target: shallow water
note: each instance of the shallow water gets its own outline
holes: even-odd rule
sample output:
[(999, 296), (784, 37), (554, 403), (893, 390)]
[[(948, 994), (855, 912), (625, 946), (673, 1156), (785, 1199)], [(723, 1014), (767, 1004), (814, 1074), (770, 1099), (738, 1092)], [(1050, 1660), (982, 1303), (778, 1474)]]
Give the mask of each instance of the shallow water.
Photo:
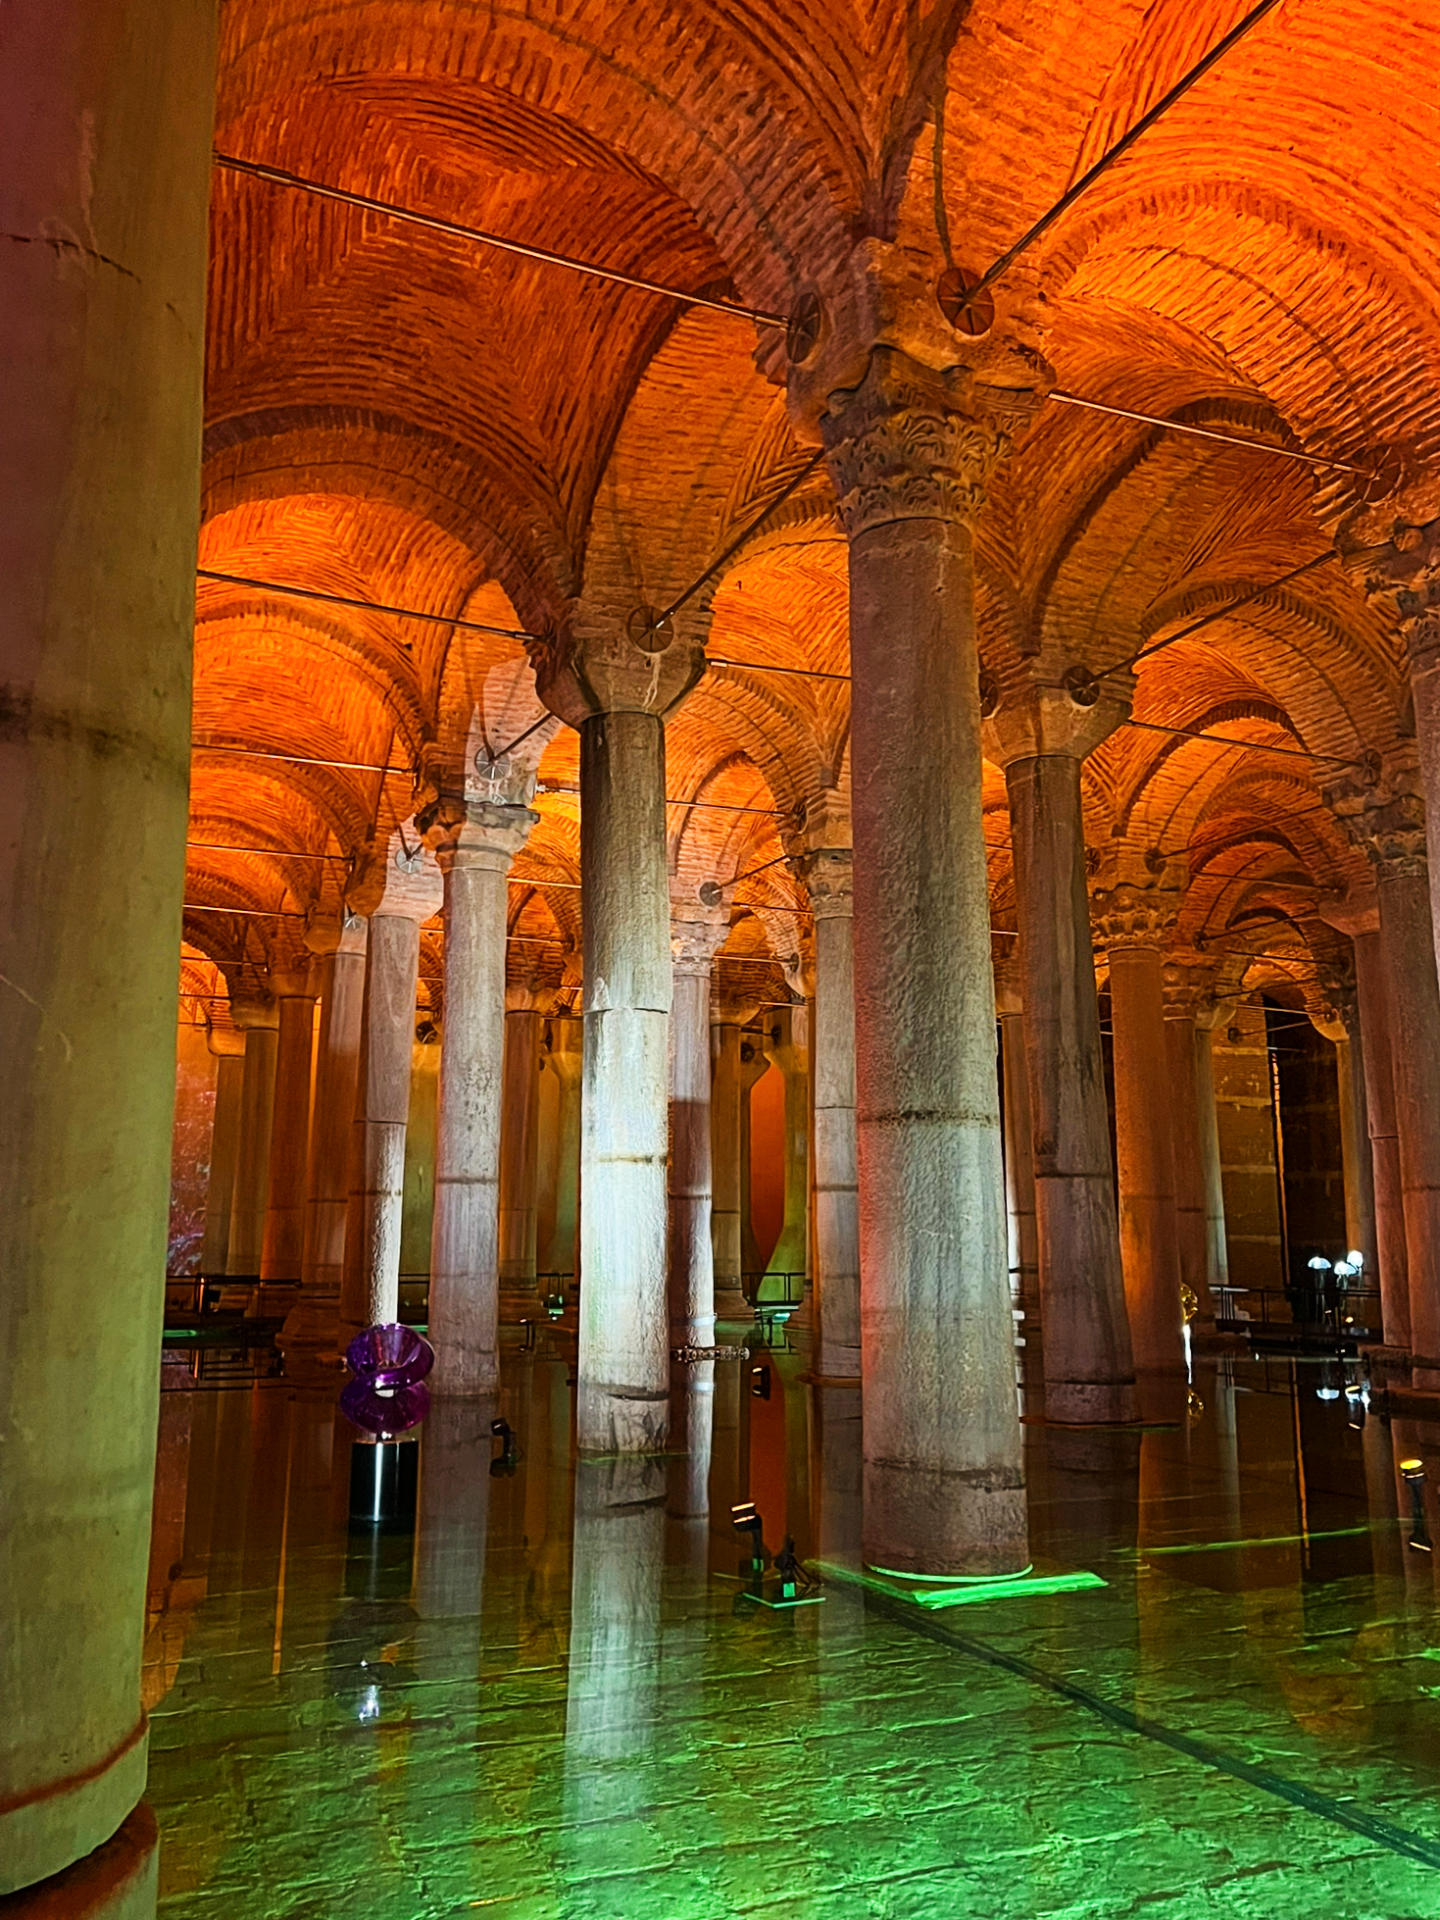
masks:
[[(1104, 1584), (921, 1606), (890, 1582), (861, 1583), (859, 1393), (804, 1384), (797, 1356), (770, 1356), (771, 1398), (754, 1397), (747, 1362), (689, 1369), (674, 1418), (690, 1452), (660, 1461), (573, 1463), (565, 1359), (513, 1353), (496, 1405), (436, 1408), (424, 1430), (414, 1529), (382, 1535), (347, 1528), (352, 1431), (334, 1409), (337, 1382), (178, 1387), (164, 1394), (146, 1686), (153, 1719), (150, 1799), (162, 1823), (162, 1914), (234, 1920), (359, 1915), (385, 1920), (479, 1913), (540, 1920), (708, 1920), (751, 1914), (838, 1920), (1099, 1920), (1332, 1914), (1347, 1920), (1431, 1920), (1440, 1913), (1440, 1637), (1433, 1553), (1424, 1552), (1397, 1460), (1421, 1459), (1428, 1527), (1437, 1530), (1440, 1429), (1363, 1417), (1334, 1365), (1234, 1359), (1198, 1365), (1189, 1417), (1173, 1428), (1085, 1435), (1026, 1425), (1032, 1552), (1037, 1576), (1090, 1572)], [(772, 1553), (790, 1533), (803, 1560), (829, 1568), (819, 1604), (774, 1608), (748, 1594), (730, 1506), (754, 1499)], [(512, 1473), (490, 1473), (496, 1413), (514, 1427), (520, 1456)]]

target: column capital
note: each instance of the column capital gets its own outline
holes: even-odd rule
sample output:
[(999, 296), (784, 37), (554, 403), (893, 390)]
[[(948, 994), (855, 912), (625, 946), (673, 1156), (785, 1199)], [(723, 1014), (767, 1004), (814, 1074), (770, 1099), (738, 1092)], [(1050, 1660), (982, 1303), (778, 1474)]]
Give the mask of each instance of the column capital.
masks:
[[(1360, 579), (1368, 601), (1395, 614), (1413, 668), (1427, 668), (1440, 664), (1440, 517), (1418, 524), (1397, 516), (1392, 522), (1389, 537), (1374, 545), (1350, 545), (1359, 529), (1356, 523), (1342, 529), (1340, 551), (1347, 570)], [(1388, 507), (1392, 513), (1400, 498), (1396, 497), (1363, 517), (1371, 523)]]
[(312, 961), (293, 968), (271, 969), (268, 978), (270, 990), (276, 1000), (312, 998), (316, 996), (317, 988), (312, 972)]
[(210, 1052), (218, 1057), (243, 1056), (245, 1048), (245, 1036), (243, 1031), (235, 1025), (217, 1023), (213, 1019), (207, 1023), (207, 1042)]
[(231, 996), (231, 1017), (236, 1027), (246, 1034), (253, 1029), (277, 1029), (279, 1022), (278, 1003), (264, 994), (242, 997)]
[(1028, 669), (1022, 684), (995, 689), (982, 683), (982, 741), (986, 759), (1003, 769), (1021, 760), (1061, 755), (1083, 760), (1131, 716), (1136, 675), (1126, 668), (1115, 668), (1098, 677), (1082, 664)]
[(643, 712), (662, 720), (694, 687), (705, 671), (705, 645), (710, 623), (710, 589), (668, 619), (660, 620), (666, 609), (650, 607), (621, 583), (613, 583), (602, 608), (577, 607), (563, 630), (556, 628), (525, 642), (540, 698), (554, 715), (577, 730), (589, 720), (616, 712)]
[(822, 847), (803, 851), (791, 861), (794, 873), (806, 889), (813, 917), (819, 920), (851, 917), (853, 910), (853, 857), (850, 848)]
[(1177, 886), (1121, 882), (1092, 891), (1092, 924), (1097, 944), (1108, 953), (1137, 948), (1160, 948), (1177, 922), (1182, 894)]
[(1378, 901), (1373, 883), (1357, 887), (1353, 885), (1344, 892), (1319, 895), (1316, 905), (1317, 916), (1325, 923), (1353, 939), (1361, 935), (1378, 932), (1379, 924)]
[(673, 902), (671, 924), (671, 948), (673, 969), (676, 975), (709, 978), (712, 974), (714, 957), (728, 936), (730, 929), (728, 909), (717, 909), (709, 912), (696, 901), (681, 899)]
[(752, 993), (731, 985), (722, 986), (712, 975), (711, 1012), (710, 1017), (712, 1027), (727, 1026), (744, 1027), (759, 1011), (759, 1003)]
[(1331, 960), (1317, 966), (1315, 983), (1305, 994), (1305, 1012), (1318, 1033), (1335, 1043), (1350, 1038), (1358, 1029), (1358, 994), (1353, 967), (1346, 961)]
[(416, 816), (416, 824), (443, 875), (458, 870), (476, 869), (506, 872), (541, 817), (530, 806), (505, 800), (469, 799), (443, 794)]
[(426, 848), (413, 818), (373, 845), (363, 865), (359, 866), (347, 894), (347, 907), (373, 918), (391, 917), (412, 919), (417, 925), (439, 913), (443, 904), (443, 877), (432, 853)]
[(984, 504), (987, 477), (1027, 428), (1042, 394), (1038, 384), (1027, 390), (987, 386), (964, 364), (935, 371), (889, 346), (876, 346), (858, 386), (830, 393), (819, 426), (844, 531), (852, 539), (874, 527), (912, 519), (969, 522)]
[(1171, 948), (1166, 954), (1161, 974), (1165, 1018), (1188, 1019), (1201, 1029), (1210, 1030), (1217, 1025), (1235, 996), (1222, 992), (1219, 966), (1216, 960), (1192, 947)]
[(1407, 741), (1383, 757), (1372, 781), (1356, 773), (1325, 783), (1324, 798), (1350, 842), (1365, 853), (1378, 877), (1393, 875), (1416, 876), (1427, 872), (1426, 813), (1415, 742)]
[(306, 947), (318, 959), (339, 952), (363, 955), (366, 945), (367, 925), (364, 917), (342, 906), (339, 912), (323, 911), (312, 907), (306, 918), (302, 936)]

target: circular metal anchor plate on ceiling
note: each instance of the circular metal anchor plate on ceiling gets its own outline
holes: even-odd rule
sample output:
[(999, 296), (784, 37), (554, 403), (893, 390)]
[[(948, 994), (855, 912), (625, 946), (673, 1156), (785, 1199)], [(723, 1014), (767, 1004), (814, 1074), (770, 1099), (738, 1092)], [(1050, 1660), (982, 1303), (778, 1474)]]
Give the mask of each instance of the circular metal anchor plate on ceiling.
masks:
[(1062, 683), (1072, 703), (1078, 707), (1085, 708), (1093, 707), (1099, 700), (1101, 689), (1100, 682), (1089, 668), (1082, 665), (1075, 665), (1068, 669), (1063, 677)]
[(634, 609), (627, 619), (626, 628), (627, 636), (637, 649), (648, 655), (659, 655), (671, 646), (674, 636), (672, 627), (653, 608), (641, 606)]
[(937, 301), (947, 322), (957, 331), (977, 338), (989, 332), (993, 326), (995, 313), (993, 296), (988, 288), (972, 297), (972, 290), (979, 285), (980, 276), (960, 267), (950, 267), (940, 276), (935, 289)]

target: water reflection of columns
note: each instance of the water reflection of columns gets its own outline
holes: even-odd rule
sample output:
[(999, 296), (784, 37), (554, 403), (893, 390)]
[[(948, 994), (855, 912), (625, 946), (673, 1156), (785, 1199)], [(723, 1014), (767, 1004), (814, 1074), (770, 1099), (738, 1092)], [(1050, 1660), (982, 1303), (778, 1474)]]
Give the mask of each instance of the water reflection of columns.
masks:
[(583, 1867), (590, 1876), (605, 1870), (605, 1822), (637, 1810), (647, 1795), (645, 1756), (653, 1738), (660, 1645), (661, 1595), (665, 1529), (665, 1463), (656, 1457), (632, 1455), (578, 1462), (576, 1473), (566, 1731), (567, 1825), (589, 1829), (574, 1838), (587, 1849)]
[(686, 1562), (703, 1577), (707, 1567), (710, 1505), (709, 1487), (715, 1417), (716, 1362), (712, 1359), (685, 1366), (672, 1365), (670, 1446), (672, 1457), (668, 1463), (667, 1513), (678, 1525)]

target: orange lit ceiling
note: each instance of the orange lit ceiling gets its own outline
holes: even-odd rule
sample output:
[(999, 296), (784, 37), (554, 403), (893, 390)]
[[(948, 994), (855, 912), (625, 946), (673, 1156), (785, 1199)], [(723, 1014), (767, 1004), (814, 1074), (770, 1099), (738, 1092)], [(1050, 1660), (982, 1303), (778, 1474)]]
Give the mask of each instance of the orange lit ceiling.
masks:
[[(294, 960), (304, 912), (337, 904), (352, 853), (407, 814), (422, 759), (462, 753), (474, 713), (497, 745), (538, 715), (518, 638), (563, 618), (592, 569), (620, 552), (663, 593), (699, 571), (798, 467), (780, 394), (755, 371), (753, 325), (220, 170), (215, 173), (202, 567), (443, 617), (435, 623), (202, 581), (198, 606), (188, 940), (228, 971)], [(985, 267), (1245, 12), (1240, 0), (1050, 0), (873, 0), (493, 5), (230, 0), (223, 10), (217, 149), (673, 286), (780, 312), (858, 235), (933, 236), (938, 205), (956, 261)], [(1440, 54), (1440, 14), (1336, 0), (1286, 0), (1058, 222), (1029, 260), (1060, 385), (1076, 394), (1361, 464), (1386, 447), (1433, 460), (1440, 437), (1440, 126), (1430, 81)], [(1397, 638), (1332, 561), (1141, 663), (1135, 715), (1157, 728), (1209, 728), (1285, 755), (1123, 729), (1086, 764), (1090, 841), (1190, 855), (1185, 935), (1264, 924), (1263, 943), (1327, 944), (1312, 903), (1357, 874), (1304, 757), (1386, 749), (1408, 723)], [(1100, 668), (1234, 601), (1327, 547), (1344, 483), (1282, 458), (1053, 404), (992, 487), (977, 538), (982, 651), (1001, 680), (1037, 641)], [(845, 553), (818, 475), (725, 567), (709, 651), (752, 666), (713, 668), (668, 727), (671, 797), (672, 851), (678, 889), (735, 876), (780, 854), (780, 818), (847, 773), (848, 685), (766, 668), (847, 669)], [(575, 800), (549, 793), (512, 890), (513, 965), (573, 983), (579, 929)], [(782, 865), (741, 884), (728, 954), (783, 959), (804, 941), (806, 915)], [(1003, 780), (989, 769), (984, 796), (997, 920), (1014, 925)], [(543, 750), (541, 787), (575, 786), (576, 736), (561, 728)], [(704, 495), (709, 534), (686, 546), (686, 504)], [(445, 615), (504, 632), (447, 628)]]

